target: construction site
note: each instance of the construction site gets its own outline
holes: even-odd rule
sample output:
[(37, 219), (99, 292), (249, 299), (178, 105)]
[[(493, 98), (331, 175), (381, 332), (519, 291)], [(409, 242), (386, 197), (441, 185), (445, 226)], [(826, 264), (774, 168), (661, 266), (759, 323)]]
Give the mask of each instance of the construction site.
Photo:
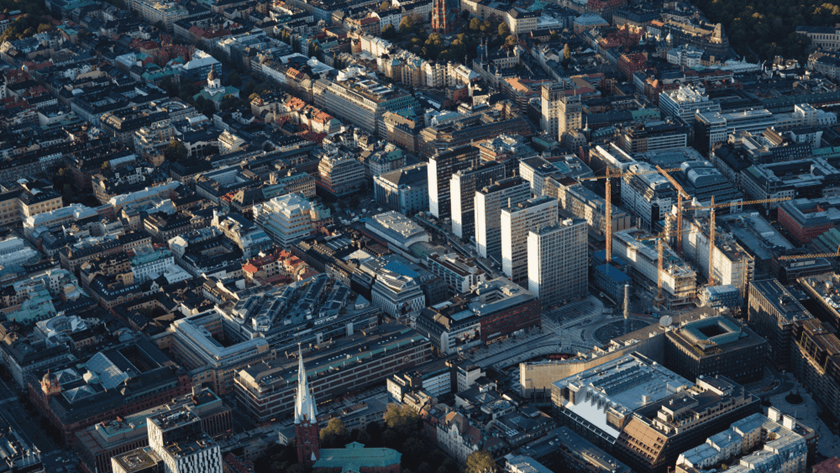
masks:
[[(658, 296), (660, 281), (662, 290), (662, 303), (667, 307), (672, 309), (694, 305), (696, 294), (696, 273), (693, 268), (679, 257), (669, 246), (646, 231), (634, 228), (614, 233), (612, 241), (613, 253), (628, 263), (630, 270), (630, 276), (635, 282), (637, 288)], [(660, 246), (662, 251), (662, 263), (660, 272), (659, 255)]]
[(746, 295), (748, 282), (752, 280), (755, 273), (755, 258), (746, 251), (736, 240), (734, 234), (724, 231), (717, 230), (714, 251), (710, 251), (709, 226), (709, 217), (696, 217), (692, 219), (683, 219), (684, 225), (681, 250), (684, 256), (692, 260), (703, 274), (709, 274), (709, 262), (711, 258), (715, 281), (717, 285), (731, 285), (738, 289), (742, 297)]

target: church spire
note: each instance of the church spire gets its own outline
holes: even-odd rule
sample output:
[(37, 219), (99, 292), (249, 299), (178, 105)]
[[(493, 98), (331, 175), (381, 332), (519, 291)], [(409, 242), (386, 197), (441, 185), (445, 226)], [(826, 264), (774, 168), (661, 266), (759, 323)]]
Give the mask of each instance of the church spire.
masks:
[(298, 384), (296, 396), (295, 411), (295, 424), (306, 423), (314, 423), (317, 415), (317, 410), (314, 401), (310, 392), (307, 380), (306, 372), (304, 367), (302, 353), (299, 345), (299, 361)]

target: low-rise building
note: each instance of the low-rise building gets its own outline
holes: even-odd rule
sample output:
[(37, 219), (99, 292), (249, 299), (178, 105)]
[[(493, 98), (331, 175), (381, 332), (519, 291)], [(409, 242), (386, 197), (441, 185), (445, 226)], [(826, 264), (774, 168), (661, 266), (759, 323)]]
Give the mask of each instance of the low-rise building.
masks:
[(429, 242), (430, 238), (428, 234), (422, 227), (406, 216), (395, 211), (389, 211), (372, 216), (365, 223), (365, 229), (372, 233), (375, 237), (380, 238), (388, 244), (389, 248), (411, 259), (415, 258), (409, 249), (412, 245), (423, 242)]
[(792, 293), (776, 279), (768, 279), (759, 281), (754, 281), (750, 284), (748, 302), (748, 311), (747, 315), (750, 327), (754, 329), (757, 333), (767, 339), (770, 345), (770, 359), (778, 369), (790, 369), (795, 337), (794, 327), (797, 322), (805, 321), (813, 317)]
[(538, 299), (528, 291), (504, 278), (498, 278), (481, 283), (470, 294), (455, 297), (449, 301), (424, 309), (417, 318), (416, 327), (418, 331), (429, 337), (436, 352), (445, 355), (456, 353), (517, 332), (524, 329), (540, 325), (540, 304)]
[(428, 211), (429, 203), (427, 172), (425, 162), (415, 165), (378, 175), (373, 177), (375, 199), (377, 204), (405, 215), (412, 215), (422, 211)]
[[(420, 334), (397, 323), (387, 323), (380, 326), (362, 330), (350, 336), (316, 345), (313, 349), (304, 350), (303, 354), (309, 382), (315, 398), (325, 399), (379, 383), (392, 375), (431, 360), (432, 352), (428, 339)], [(298, 361), (291, 359), (280, 359), (252, 365), (239, 371), (235, 378), (237, 400), (245, 413), (257, 421), (264, 422), (277, 417), (289, 415), (294, 408), (294, 395), (298, 374)]]
[(432, 252), (426, 259), (426, 265), (432, 273), (441, 278), (441, 280), (449, 286), (453, 293), (467, 293), (474, 289), (480, 283), (486, 281), (486, 275), (484, 271), (477, 266), (474, 262), (466, 260), (460, 255), (456, 253), (452, 253), (441, 255)]
[(263, 337), (245, 341), (222, 344), (218, 340), (225, 340), (224, 327), (224, 319), (216, 309), (175, 321), (170, 328), (173, 333), (172, 353), (174, 357), (188, 372), (193, 385), (210, 385), (215, 393), (225, 395), (233, 391), (233, 380), (235, 373), (247, 365), (275, 357), (275, 353)]
[(810, 433), (805, 428), (801, 427), (793, 417), (782, 415), (778, 409), (770, 407), (767, 415), (756, 413), (733, 423), (729, 429), (709, 437), (704, 444), (680, 454), (676, 464), (676, 473), (698, 473), (710, 471), (719, 465), (727, 464), (727, 471), (742, 473), (754, 471), (781, 471), (793, 473), (806, 473), (808, 450), (804, 436)]
[[(638, 353), (632, 353), (553, 383), (551, 396), (556, 412), (572, 430), (612, 454), (636, 471), (665, 472), (687, 448), (700, 445), (710, 433), (719, 431), (736, 421), (759, 411), (759, 399), (740, 386), (722, 376), (702, 378), (693, 383)], [(605, 409), (592, 408), (601, 404)]]
[(769, 354), (769, 343), (748, 328), (739, 325), (733, 320), (725, 316), (715, 316), (688, 323), (666, 333), (665, 356), (676, 372), (689, 379), (721, 375), (740, 383), (748, 383), (760, 380), (763, 375), (763, 370)]
[(372, 303), (378, 307), (386, 314), (401, 321), (414, 321), (417, 315), (426, 305), (426, 299), (420, 284), (416, 278), (387, 269), (383, 268), (377, 272), (376, 279), (371, 289)]
[(147, 423), (149, 446), (137, 449), (111, 458), (113, 473), (132, 473), (152, 471), (164, 471), (174, 473), (185, 473), (199, 471), (210, 473), (223, 473), (223, 465), (220, 447), (207, 433), (202, 431), (200, 418), (187, 408), (183, 407), (154, 415), (148, 418)]
[[(191, 384), (186, 372), (171, 364), (169, 358), (150, 342), (143, 338), (129, 344), (99, 352), (84, 363), (90, 376), (84, 376), (74, 368), (46, 372), (39, 378), (31, 377), (27, 385), (30, 398), (38, 409), (57, 430), (68, 446), (76, 443), (75, 432), (103, 421), (110, 420), (117, 416), (126, 416), (142, 411), (150, 406), (163, 404), (190, 391)], [(139, 364), (147, 369), (139, 373), (131, 368)], [(116, 389), (123, 385), (128, 389)], [(135, 364), (128, 360), (134, 358)]]
[(79, 456), (84, 469), (89, 472), (98, 471), (104, 473), (112, 471), (111, 458), (132, 450), (148, 446), (148, 431), (147, 426), (148, 418), (164, 412), (176, 410), (183, 407), (192, 412), (200, 419), (201, 429), (212, 437), (222, 434), (231, 429), (231, 409), (225, 405), (219, 397), (208, 388), (194, 388), (190, 393), (173, 399), (165, 404), (128, 416), (101, 422), (81, 430), (76, 433)]
[(283, 196), (274, 198), (263, 204), (258, 205), (253, 208), (256, 223), (282, 248), (287, 249), (294, 243), (312, 235), (313, 231), (311, 211), (312, 207), (308, 200), (295, 194), (288, 194)]

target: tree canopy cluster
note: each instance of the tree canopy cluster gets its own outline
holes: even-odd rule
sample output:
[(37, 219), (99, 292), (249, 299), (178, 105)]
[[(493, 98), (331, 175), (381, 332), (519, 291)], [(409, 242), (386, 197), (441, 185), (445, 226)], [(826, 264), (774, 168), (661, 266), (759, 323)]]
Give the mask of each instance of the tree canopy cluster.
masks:
[(797, 26), (832, 26), (840, 21), (840, 2), (833, 0), (834, 4), (824, 0), (696, 0), (695, 4), (708, 18), (711, 22), (722, 24), (732, 46), (737, 53), (753, 61), (758, 57), (762, 60), (771, 60), (777, 55), (802, 61), (807, 58), (807, 52), (810, 41), (803, 35), (797, 35), (795, 31)]
[(53, 26), (48, 17), (43, 2), (28, 0), (14, 1), (16, 0), (0, 0), (0, 9), (6, 14), (18, 10), (25, 14), (12, 22), (9, 26), (0, 36), (0, 44), (8, 40), (14, 40), (27, 38), (37, 33), (41, 33), (53, 29)]
[[(384, 425), (370, 423), (363, 430), (355, 429), (348, 431), (340, 419), (334, 417), (319, 432), (320, 448), (344, 448), (348, 443), (356, 441), (370, 448), (383, 447), (394, 449), (402, 453), (401, 462), (402, 473), (459, 473), (458, 465), (427, 439), (423, 431), (423, 424), (419, 414), (410, 407), (390, 403), (384, 417)], [(268, 448), (262, 456), (255, 461), (255, 473), (305, 473), (304, 469), (297, 462), (295, 447), (293, 443), (287, 446), (275, 445)], [(478, 465), (484, 465), (483, 456), (473, 461)]]

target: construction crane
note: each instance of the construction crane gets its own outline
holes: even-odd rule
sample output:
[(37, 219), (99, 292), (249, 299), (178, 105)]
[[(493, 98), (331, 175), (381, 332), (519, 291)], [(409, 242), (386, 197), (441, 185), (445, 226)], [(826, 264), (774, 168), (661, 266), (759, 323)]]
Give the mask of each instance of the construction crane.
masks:
[[(745, 201), (714, 204), (713, 208), (712, 205), (702, 206), (688, 207), (684, 209), (685, 211), (700, 210), (710, 210), (714, 208), (719, 208), (728, 207), (739, 205), (750, 205), (784, 201), (792, 199), (789, 197), (782, 198), (775, 198)], [(652, 236), (639, 238), (638, 241), (644, 241), (658, 239), (661, 235), (656, 235)], [(675, 231), (665, 233), (665, 238), (675, 237), (678, 232)], [(687, 233), (691, 232), (691, 229), (688, 229), (678, 233)]]
[(708, 286), (714, 286), (714, 265), (713, 261), (715, 245), (714, 246), (716, 230), (715, 217), (716, 211), (714, 200), (714, 196), (712, 194), (710, 204), (710, 212), (709, 235), (709, 263)]
[(611, 204), (611, 194), (610, 173), (610, 169), (606, 168), (605, 191), (605, 235), (606, 239), (605, 252), (605, 259), (607, 265), (611, 262), (612, 241), (611, 243), (612, 235)]
[(802, 259), (819, 258), (823, 258), (840, 257), (840, 247), (839, 245), (834, 253), (807, 254), (803, 255), (794, 255), (780, 256), (778, 260), (793, 260)]
[(690, 199), (691, 197), (675, 179), (667, 173), (672, 170), (666, 170), (657, 165), (656, 167), (657, 171), (671, 183), (678, 192), (677, 193), (678, 200), (677, 207), (678, 210), (677, 215), (676, 249), (679, 254), (682, 250), (682, 225), (683, 203), (683, 199)]
[(697, 210), (710, 209), (709, 232), (709, 263), (708, 286), (714, 286), (714, 256), (716, 227), (715, 220), (716, 209), (719, 208), (738, 205), (742, 206), (744, 205), (761, 204), (773, 202), (777, 202), (790, 200), (790, 197), (786, 197), (733, 202), (718, 204), (714, 204), (714, 197), (713, 195), (709, 206), (692, 207), (687, 210)]
[(662, 291), (663, 281), (662, 277), (664, 270), (664, 253), (663, 240), (674, 235), (662, 231), (660, 234), (642, 238), (638, 238), (637, 241), (657, 240), (657, 292), (656, 301), (658, 305), (664, 300)]
[(683, 210), (689, 211), (694, 210), (702, 210), (720, 208), (734, 206), (738, 205), (742, 206), (751, 205), (761, 204), (791, 200), (791, 197), (781, 197), (779, 198), (772, 198), (755, 200), (745, 201), (741, 201), (724, 203), (714, 204), (712, 201), (711, 205), (705, 206), (689, 207)]
[[(610, 175), (608, 167), (606, 175), (602, 176), (598, 176), (582, 177), (577, 179), (580, 181), (596, 180), (614, 178), (619, 178), (627, 176), (631, 176), (651, 174), (656, 174), (661, 172), (658, 170), (641, 171), (635, 172), (615, 173)], [(678, 171), (682, 169), (678, 168), (670, 168), (668, 169), (664, 169), (664, 171), (669, 172)]]
[[(715, 212), (717, 208), (729, 207), (738, 205), (742, 206), (747, 205), (762, 204), (774, 202), (786, 201), (791, 199), (790, 197), (772, 198), (747, 201), (741, 201), (715, 204), (713, 195), (709, 206), (703, 206), (689, 207), (683, 210), (710, 210), (709, 235), (709, 273), (708, 278), (710, 286), (714, 284), (714, 244), (716, 235)], [(676, 236), (678, 242), (681, 242), (682, 234), (693, 230), (679, 230), (675, 232), (664, 232), (659, 235), (641, 238), (637, 240), (643, 241), (666, 238)], [(840, 256), (840, 247), (838, 247), (838, 254), (806, 255), (793, 255), (780, 257), (780, 260), (791, 259), (802, 259), (812, 257), (825, 257)], [(681, 229), (681, 224), (677, 226)]]
[[(620, 178), (625, 176), (629, 176), (649, 174), (654, 174), (661, 171), (645, 171), (622, 173), (611, 175), (609, 166), (607, 167), (604, 176), (596, 176), (580, 178), (581, 181), (605, 179), (605, 236), (606, 240), (605, 251), (605, 260), (608, 265), (611, 261), (612, 241), (611, 199), (611, 178), (616, 177)], [(679, 170), (679, 168), (667, 170), (670, 171)]]
[(658, 262), (657, 265), (657, 303), (661, 309), (661, 305), (664, 300), (662, 288), (663, 284), (664, 261), (663, 252), (664, 254), (663, 243), (663, 238), (660, 238), (657, 243)]

